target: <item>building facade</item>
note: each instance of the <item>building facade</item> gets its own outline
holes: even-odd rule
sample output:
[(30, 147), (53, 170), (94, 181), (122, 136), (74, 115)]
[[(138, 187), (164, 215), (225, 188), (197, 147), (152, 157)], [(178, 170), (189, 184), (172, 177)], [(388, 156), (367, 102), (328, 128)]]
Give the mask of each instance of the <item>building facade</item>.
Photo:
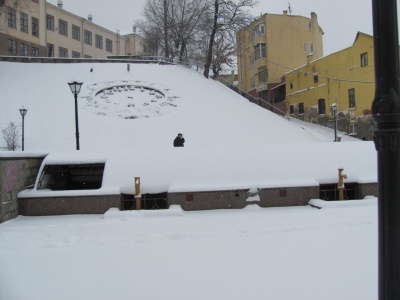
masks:
[(135, 33), (124, 35), (109, 30), (94, 23), (91, 14), (87, 19), (73, 14), (63, 9), (62, 1), (58, 0), (58, 5), (53, 5), (43, 0), (28, 0), (17, 2), (13, 0), (0, 1), (0, 55), (14, 56), (52, 57), (75, 58), (105, 58), (109, 56), (144, 55), (151, 55), (151, 51), (143, 37)]
[(319, 58), (323, 56), (323, 44), (322, 39), (323, 31), (318, 24), (317, 15), (312, 12), (310, 18), (300, 16), (288, 15), (287, 11), (283, 11), (283, 15), (269, 14), (265, 14), (245, 28), (238, 32), (237, 36), (238, 54), (238, 73), (239, 77), (238, 86), (242, 91), (246, 92), (255, 97), (259, 97), (273, 105), (273, 99), (270, 98), (270, 91), (275, 87), (281, 84), (283, 76), (289, 69), (293, 69), (305, 64), (310, 54), (315, 58)]
[(373, 37), (359, 32), (352, 46), (348, 48), (316, 60), (312, 60), (300, 67), (285, 74), (286, 88), (286, 101), (287, 113), (296, 118), (334, 128), (335, 119), (333, 111), (334, 107), (337, 112), (336, 122), (338, 129), (362, 139), (371, 140), (373, 127), (371, 115), (371, 108), (375, 90)]

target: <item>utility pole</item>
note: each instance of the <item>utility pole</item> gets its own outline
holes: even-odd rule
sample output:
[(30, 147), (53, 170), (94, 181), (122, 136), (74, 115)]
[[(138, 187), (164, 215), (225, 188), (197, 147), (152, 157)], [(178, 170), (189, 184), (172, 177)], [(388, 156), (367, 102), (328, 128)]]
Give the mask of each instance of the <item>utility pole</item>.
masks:
[(375, 58), (375, 96), (372, 106), (372, 115), (375, 125), (373, 136), (378, 158), (378, 183), (379, 187), (378, 202), (378, 260), (379, 300), (395, 300), (400, 299), (400, 170), (400, 103), (399, 94), (400, 88), (397, 13), (397, 0), (372, 0), (374, 52)]

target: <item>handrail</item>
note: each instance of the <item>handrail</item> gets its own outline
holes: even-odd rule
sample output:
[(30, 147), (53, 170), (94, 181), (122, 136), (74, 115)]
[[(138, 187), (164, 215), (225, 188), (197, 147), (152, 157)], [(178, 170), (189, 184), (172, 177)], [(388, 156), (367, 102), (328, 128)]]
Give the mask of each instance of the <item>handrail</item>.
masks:
[(261, 98), (255, 97), (244, 91), (240, 89), (236, 86), (222, 77), (221, 76), (217, 76), (213, 79), (227, 86), (237, 93), (245, 98), (251, 102), (257, 104), (261, 106), (258, 102), (262, 101), (263, 102), (268, 105), (275, 111), (276, 111), (280, 112), (283, 117), (289, 120), (289, 118), (285, 112), (265, 100)]

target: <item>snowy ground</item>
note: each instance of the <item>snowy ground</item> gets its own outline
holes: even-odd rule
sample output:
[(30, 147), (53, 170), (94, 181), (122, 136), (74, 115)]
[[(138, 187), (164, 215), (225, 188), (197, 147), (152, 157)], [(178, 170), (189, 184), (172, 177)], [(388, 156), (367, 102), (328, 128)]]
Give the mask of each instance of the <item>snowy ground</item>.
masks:
[[(104, 215), (37, 217), (19, 217), (0, 225), (0, 300), (31, 300), (56, 299), (60, 300), (157, 299), (209, 299), (334, 300), (341, 299), (362, 300), (377, 299), (377, 249), (376, 199), (325, 203), (313, 201), (323, 209), (310, 207), (262, 208), (253, 205), (241, 210), (184, 212), (178, 207), (160, 211), (122, 212), (112, 209)], [(160, 185), (164, 189), (179, 191), (200, 186), (204, 190), (238, 187), (251, 188), (331, 182), (336, 179), (338, 167), (344, 167), (349, 179), (362, 183), (376, 182), (376, 153), (371, 142), (362, 142), (343, 135), (341, 143), (332, 143), (334, 131), (320, 127), (312, 127), (294, 120), (289, 121), (251, 103), (220, 84), (180, 66), (132, 65), (129, 73), (126, 64), (28, 64), (0, 62), (0, 82), (2, 87), (0, 127), (4, 128), (10, 120), (20, 125), (19, 107), (24, 106), (29, 110), (25, 122), (25, 154), (50, 153), (49, 160), (69, 162), (87, 156), (90, 160), (109, 152), (111, 161), (120, 158), (118, 162), (106, 167), (105, 184), (129, 182), (127, 189), (132, 188), (133, 176), (142, 176), (143, 187)], [(85, 82), (78, 98), (81, 152), (75, 151), (75, 126), (73, 98), (67, 82), (77, 78)], [(178, 132), (182, 132), (186, 138), (185, 149), (172, 149), (172, 142)], [(0, 156), (23, 155), (0, 151)]]
[(377, 241), (376, 198), (362, 201), (349, 201), (341, 203), (327, 203), (321, 210), (311, 207), (265, 208), (250, 206), (241, 210), (229, 210), (190, 212), (183, 212), (177, 207), (162, 211), (122, 212), (111, 210), (104, 215), (80, 216), (20, 217), (0, 225), (0, 299), (21, 300), (56, 299), (60, 300), (159, 299), (185, 300), (190, 299), (220, 299), (327, 300), (347, 299), (356, 300), (375, 300), (377, 296)]

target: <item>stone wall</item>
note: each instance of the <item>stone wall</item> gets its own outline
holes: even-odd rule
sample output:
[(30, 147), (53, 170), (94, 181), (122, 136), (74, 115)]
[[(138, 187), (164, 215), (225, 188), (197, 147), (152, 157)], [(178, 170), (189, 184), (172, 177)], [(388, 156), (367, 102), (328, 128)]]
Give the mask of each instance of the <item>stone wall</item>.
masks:
[(62, 215), (87, 214), (104, 214), (109, 209), (113, 207), (121, 208), (121, 195), (116, 195), (76, 196), (49, 197), (21, 198), (18, 199), (19, 214), (26, 216), (39, 216)]
[(18, 205), (17, 194), (26, 187), (34, 184), (40, 166), (45, 156), (41, 156), (39, 157), (0, 157), (0, 223), (7, 221), (18, 216)]
[(366, 197), (367, 196), (373, 196), (378, 197), (378, 193), (379, 193), (378, 189), (379, 189), (377, 183), (370, 183), (368, 184), (358, 184), (357, 189), (357, 197), (358, 199), (362, 199)]
[(235, 208), (236, 209), (243, 208), (249, 204), (257, 204), (261, 207), (273, 207), (298, 206), (307, 205), (310, 199), (319, 199), (319, 186), (313, 187), (297, 187), (285, 188), (263, 189), (259, 190), (258, 194), (260, 201), (247, 201), (249, 198), (248, 190), (210, 191), (212, 192), (174, 193), (168, 193), (168, 205), (180, 205), (182, 209), (187, 211), (200, 210), (223, 209)]

